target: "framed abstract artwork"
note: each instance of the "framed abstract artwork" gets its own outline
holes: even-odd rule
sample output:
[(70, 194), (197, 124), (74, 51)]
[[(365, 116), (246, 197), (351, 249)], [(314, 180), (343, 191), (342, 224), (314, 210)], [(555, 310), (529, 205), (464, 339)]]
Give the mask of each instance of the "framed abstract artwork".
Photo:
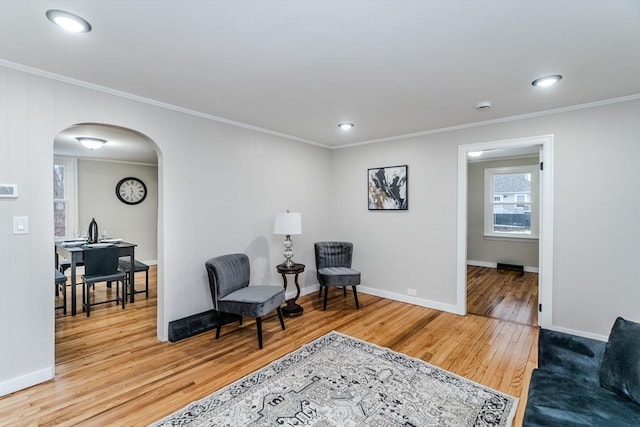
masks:
[(374, 168), (368, 169), (368, 210), (408, 210), (408, 165), (397, 166)]

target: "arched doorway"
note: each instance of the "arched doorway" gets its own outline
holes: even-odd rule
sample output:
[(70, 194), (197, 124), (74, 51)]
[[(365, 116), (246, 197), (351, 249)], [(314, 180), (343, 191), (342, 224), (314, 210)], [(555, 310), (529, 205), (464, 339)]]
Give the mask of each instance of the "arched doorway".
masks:
[[(157, 269), (159, 257), (158, 197), (159, 191), (159, 148), (149, 137), (135, 130), (110, 124), (98, 123), (79, 123), (63, 130), (54, 138), (54, 232), (56, 240), (72, 238), (82, 234), (86, 230), (91, 219), (95, 218), (100, 226), (100, 232), (109, 237), (122, 239), (136, 244), (136, 258)], [(116, 197), (115, 186), (122, 178), (134, 176), (144, 182), (147, 188), (147, 196), (142, 203), (135, 205), (125, 204)], [(79, 137), (98, 138), (106, 142), (100, 149), (88, 149), (79, 143)], [(59, 174), (66, 174), (62, 180), (56, 174), (56, 165), (61, 165)], [(63, 314), (56, 312), (56, 318), (60, 318)]]

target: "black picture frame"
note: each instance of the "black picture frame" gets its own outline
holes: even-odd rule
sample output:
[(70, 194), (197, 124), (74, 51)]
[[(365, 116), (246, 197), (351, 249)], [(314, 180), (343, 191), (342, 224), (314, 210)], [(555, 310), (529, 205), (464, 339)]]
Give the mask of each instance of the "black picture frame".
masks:
[(372, 211), (385, 210), (408, 210), (408, 165), (399, 165), (374, 168), (369, 168), (367, 173), (368, 199), (368, 210)]

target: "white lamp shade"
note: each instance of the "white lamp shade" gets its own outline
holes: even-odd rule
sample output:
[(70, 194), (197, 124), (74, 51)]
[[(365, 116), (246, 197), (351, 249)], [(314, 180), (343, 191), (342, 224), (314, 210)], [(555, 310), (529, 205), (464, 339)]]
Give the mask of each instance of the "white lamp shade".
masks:
[(274, 234), (285, 235), (297, 235), (302, 234), (301, 218), (301, 214), (298, 212), (280, 212), (276, 214), (273, 232)]

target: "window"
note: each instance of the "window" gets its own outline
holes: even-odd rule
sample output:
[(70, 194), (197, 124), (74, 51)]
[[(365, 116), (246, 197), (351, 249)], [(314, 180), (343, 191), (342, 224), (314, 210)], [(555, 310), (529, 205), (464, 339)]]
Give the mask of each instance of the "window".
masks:
[(499, 168), (485, 168), (485, 210), (484, 235), (492, 237), (523, 238), (538, 239), (538, 172), (537, 165), (529, 165)]
[(74, 237), (77, 233), (77, 187), (76, 182), (77, 160), (73, 158), (54, 157), (53, 173), (54, 215), (54, 237), (57, 241)]

